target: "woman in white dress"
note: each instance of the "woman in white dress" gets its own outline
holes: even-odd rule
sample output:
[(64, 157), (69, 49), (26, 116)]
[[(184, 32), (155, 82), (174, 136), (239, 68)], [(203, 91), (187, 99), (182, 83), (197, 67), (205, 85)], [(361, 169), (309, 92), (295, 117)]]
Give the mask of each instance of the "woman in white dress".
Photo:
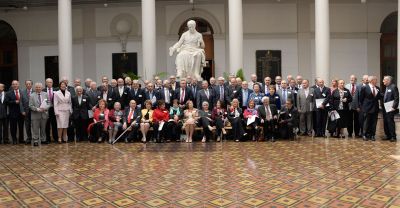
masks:
[(69, 125), (69, 118), (72, 111), (71, 96), (70, 92), (67, 89), (67, 83), (63, 81), (60, 84), (60, 90), (55, 92), (54, 95), (54, 111), (56, 116), (58, 132), (58, 142), (61, 143), (63, 139), (65, 143), (66, 141), (67, 143), (67, 129)]

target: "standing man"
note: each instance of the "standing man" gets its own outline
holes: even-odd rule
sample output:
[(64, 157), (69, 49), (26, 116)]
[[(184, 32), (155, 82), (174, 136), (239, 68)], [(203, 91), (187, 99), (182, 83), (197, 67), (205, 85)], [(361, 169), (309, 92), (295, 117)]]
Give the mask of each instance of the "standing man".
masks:
[(246, 109), (250, 100), (250, 94), (254, 92), (252, 91), (254, 90), (248, 89), (248, 83), (245, 81), (243, 81), (241, 85), (241, 87), (236, 94), (235, 99), (236, 97), (239, 101), (239, 106), (242, 107), (242, 110)]
[(350, 78), (350, 83), (347, 84), (345, 88), (349, 90), (351, 94), (352, 98), (352, 102), (350, 104), (349, 102), (349, 107), (350, 113), (347, 128), (348, 133), (348, 137), (352, 137), (354, 131), (355, 138), (356, 137), (360, 137), (361, 133), (360, 131), (359, 118), (359, 111), (357, 111), (358, 105), (358, 94), (360, 93), (356, 93), (361, 90), (361, 85), (357, 84), (357, 78), (355, 75), (351, 75)]
[(35, 93), (32, 93), (29, 100), (29, 107), (31, 111), (32, 127), (32, 132), (34, 145), (37, 146), (40, 139), (41, 143), (46, 143), (46, 131), (45, 131), (47, 119), (48, 119), (48, 113), (49, 105), (50, 101), (48, 99), (48, 95), (46, 92), (42, 92), (43, 87), (42, 83), (35, 83)]
[(128, 94), (129, 94), (128, 98), (127, 99), (127, 105), (124, 106), (128, 107), (129, 105), (130, 100), (135, 100), (139, 108), (145, 108), (144, 104), (145, 100), (145, 90), (140, 88), (138, 80), (133, 80), (132, 82), (132, 86)]
[(315, 130), (316, 137), (325, 137), (326, 126), (327, 120), (327, 110), (325, 109), (327, 101), (327, 97), (331, 94), (330, 88), (326, 87), (324, 84), (324, 80), (320, 79), (322, 78), (317, 78), (316, 81), (317, 83), (314, 89), (314, 97), (316, 102), (319, 98), (321, 102), (322, 101), (320, 105), (318, 102), (318, 106), (314, 106), (316, 107), (315, 114), (315, 126), (314, 130)]
[(260, 83), (256, 80), (258, 79), (256, 74), (251, 74), (251, 81), (248, 82), (248, 88), (252, 90), (253, 90), (254, 83), (255, 84), (259, 84), (261, 87), (261, 83)]
[(4, 90), (5, 87), (4, 84), (0, 83), (0, 143), (4, 144), (8, 143), (8, 130), (7, 111), (7, 106), (5, 101), (6, 95), (5, 91)]
[(31, 123), (31, 112), (29, 106), (30, 97), (33, 92), (32, 85), (33, 87), (33, 82), (30, 80), (26, 80), (25, 83), (26, 88), (23, 90), (21, 90), (21, 96), (22, 114), (24, 115), (24, 119), (25, 129), (27, 137), (25, 141), (25, 144), (29, 144), (32, 138)]
[(51, 141), (50, 131), (51, 131), (54, 142), (57, 142), (58, 136), (57, 124), (54, 109), (53, 102), (54, 104), (54, 92), (59, 90), (57, 88), (53, 88), (53, 81), (51, 78), (47, 78), (46, 81), (46, 87), (43, 91), (48, 95), (49, 105), (48, 114), (48, 118), (46, 124), (46, 143), (50, 143)]
[(209, 109), (213, 109), (213, 107), (215, 103), (214, 101), (215, 99), (214, 91), (210, 90), (208, 87), (208, 83), (207, 81), (203, 81), (202, 84), (202, 88), (201, 90), (197, 92), (196, 100), (198, 108), (199, 107), (201, 107), (203, 102), (205, 102), (205, 101), (209, 103)]
[(171, 89), (171, 85), (169, 81), (170, 80), (164, 80), (163, 85), (163, 87), (159, 89), (157, 98), (159, 99), (157, 100), (164, 100), (165, 102), (166, 108), (169, 109), (169, 108), (172, 104), (173, 96), (173, 90)]
[(312, 113), (314, 109), (314, 89), (310, 88), (309, 85), (309, 81), (305, 78), (302, 83), (302, 88), (298, 91), (297, 100), (298, 107), (298, 111), (300, 115), (300, 131), (302, 135), (307, 136), (305, 135), (312, 136), (313, 125), (312, 120), (313, 122), (313, 118)]
[(118, 102), (120, 103), (122, 108), (120, 109), (124, 109), (127, 105), (128, 107), (129, 101), (129, 92), (130, 90), (124, 84), (124, 80), (121, 78), (120, 77), (117, 81), (117, 87), (115, 88), (116, 102)]
[(287, 100), (291, 100), (292, 105), (295, 99), (293, 91), (290, 88), (289, 90), (288, 84), (286, 80), (282, 80), (281, 83), (281, 89), (279, 90), (277, 90), (277, 94), (278, 94), (281, 100), (281, 102), (283, 105), (287, 103), (286, 102)]
[[(24, 117), (22, 113), (21, 96), (21, 92), (19, 89), (19, 83), (16, 79), (12, 83), (11, 89), (6, 95), (6, 101), (8, 108), (9, 115), (10, 129), (13, 144), (17, 144), (18, 142), (23, 143), (24, 141), (24, 132), (23, 128), (24, 124)], [(17, 128), (19, 133), (18, 134), (19, 140), (17, 137)]]
[(76, 96), (72, 97), (72, 107), (73, 111), (71, 117), (73, 121), (75, 129), (77, 142), (78, 141), (84, 141), (88, 140), (87, 130), (89, 121), (89, 118), (88, 111), (92, 109), (92, 106), (88, 96), (83, 94), (83, 88), (79, 86), (77, 87), (76, 88)]
[(365, 141), (370, 140), (375, 141), (375, 138), (377, 119), (379, 111), (379, 101), (381, 98), (380, 88), (376, 86), (377, 80), (376, 76), (368, 76), (368, 84), (362, 88), (360, 93), (359, 102), (361, 107), (361, 111), (362, 111), (364, 115), (363, 134), (363, 138)]
[[(398, 107), (399, 103), (399, 92), (397, 86), (393, 83), (392, 82), (393, 78), (390, 76), (385, 76), (383, 80), (383, 83), (386, 88), (383, 96), (383, 100), (382, 105), (384, 121), (384, 130), (386, 138), (384, 139), (389, 140), (392, 142), (396, 142), (397, 140), (396, 135), (396, 131), (394, 119), (394, 115), (398, 113), (399, 113)], [(393, 102), (393, 104), (389, 107), (385, 108), (385, 103), (390, 103), (388, 102)]]
[(190, 88), (188, 87), (187, 86), (186, 80), (181, 80), (180, 83), (180, 87), (175, 90), (174, 95), (174, 99), (177, 99), (180, 107), (181, 109), (185, 109), (186, 103), (189, 100), (193, 100), (193, 96)]

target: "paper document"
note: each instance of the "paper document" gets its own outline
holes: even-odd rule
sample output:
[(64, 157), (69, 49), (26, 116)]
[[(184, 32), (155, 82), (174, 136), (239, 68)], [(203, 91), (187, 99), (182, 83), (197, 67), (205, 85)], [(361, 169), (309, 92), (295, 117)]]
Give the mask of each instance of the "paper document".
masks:
[(317, 108), (321, 108), (322, 103), (326, 100), (323, 98), (320, 99), (315, 99), (316, 105)]
[(88, 116), (89, 118), (93, 118), (93, 114), (94, 114), (92, 110), (88, 110)]
[(247, 120), (247, 126), (255, 122), (255, 120), (256, 116), (254, 115), (250, 116)]
[(386, 112), (391, 112), (392, 110), (393, 105), (394, 101), (391, 101), (384, 103), (384, 107)]

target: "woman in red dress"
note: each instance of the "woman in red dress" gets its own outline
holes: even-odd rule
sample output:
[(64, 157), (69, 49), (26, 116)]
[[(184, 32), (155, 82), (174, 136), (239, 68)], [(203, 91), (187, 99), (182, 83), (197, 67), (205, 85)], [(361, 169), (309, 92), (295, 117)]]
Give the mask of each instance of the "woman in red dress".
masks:
[(154, 111), (153, 114), (153, 128), (155, 133), (156, 131), (156, 141), (157, 143), (164, 142), (164, 140), (166, 136), (167, 127), (166, 123), (168, 122), (169, 118), (169, 113), (168, 109), (166, 109), (164, 100), (160, 100), (159, 99), (157, 107), (158, 106)]

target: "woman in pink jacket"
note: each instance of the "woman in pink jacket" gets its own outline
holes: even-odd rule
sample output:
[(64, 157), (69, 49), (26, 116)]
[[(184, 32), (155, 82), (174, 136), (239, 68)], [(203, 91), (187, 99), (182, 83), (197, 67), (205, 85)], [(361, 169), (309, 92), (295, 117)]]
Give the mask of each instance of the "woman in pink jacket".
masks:
[(60, 90), (55, 92), (54, 95), (54, 111), (56, 116), (58, 132), (58, 142), (62, 144), (62, 140), (67, 143), (67, 129), (69, 126), (69, 118), (72, 111), (71, 93), (67, 90), (67, 83), (63, 81), (60, 84)]

